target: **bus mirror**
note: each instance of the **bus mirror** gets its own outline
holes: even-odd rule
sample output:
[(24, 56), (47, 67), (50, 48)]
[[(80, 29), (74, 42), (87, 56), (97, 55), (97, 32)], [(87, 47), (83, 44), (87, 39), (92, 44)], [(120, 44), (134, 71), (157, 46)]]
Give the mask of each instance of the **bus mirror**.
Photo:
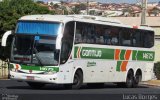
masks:
[(5, 32), (3, 36), (2, 37), (1, 46), (6, 47), (7, 41), (7, 39), (12, 33), (11, 29), (10, 31)]
[(61, 49), (61, 45), (62, 33), (62, 24), (61, 24), (58, 30), (58, 35), (56, 41), (56, 49)]

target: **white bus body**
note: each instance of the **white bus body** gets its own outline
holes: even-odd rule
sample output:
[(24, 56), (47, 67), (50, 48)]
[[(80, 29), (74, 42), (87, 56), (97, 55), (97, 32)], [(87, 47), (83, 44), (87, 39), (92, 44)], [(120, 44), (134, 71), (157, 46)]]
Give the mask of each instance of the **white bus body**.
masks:
[[(146, 81), (151, 80), (153, 71), (154, 59), (155, 54), (154, 49), (154, 34), (153, 30), (149, 27), (131, 26), (125, 25), (117, 21), (111, 19), (100, 17), (92, 16), (70, 15), (32, 15), (30, 16), (25, 16), (19, 19), (15, 33), (15, 38), (13, 39), (12, 48), (10, 67), (10, 75), (11, 79), (19, 80), (29, 82), (30, 85), (34, 87), (32, 83), (44, 83), (67, 84), (72, 84), (78, 82), (74, 88), (79, 88), (82, 83), (103, 83), (107, 82), (120, 83), (126, 83), (128, 87), (133, 87), (134, 84), (138, 84), (139, 81)], [(111, 35), (118, 37), (118, 40), (109, 44), (105, 42), (103, 32), (111, 30)], [(42, 36), (45, 35), (49, 35), (44, 32), (45, 30), (38, 29), (35, 25), (38, 24), (42, 28), (51, 27), (55, 27), (54, 31), (57, 32), (50, 40), (51, 33), (49, 36)], [(44, 49), (39, 46), (46, 44), (51, 45), (44, 48), (48, 47), (53, 50), (51, 46), (55, 45), (54, 50), (57, 52), (53, 54), (49, 52), (45, 53), (48, 49), (41, 52), (37, 48)], [(85, 34), (90, 34), (89, 31), (93, 34), (94, 30), (99, 28), (99, 33), (94, 33), (97, 35), (92, 35), (91, 40), (86, 40), (90, 37), (85, 38)], [(50, 60), (53, 56), (55, 59), (53, 65)], [(53, 30), (47, 28), (49, 34)], [(128, 83), (127, 84), (128, 80), (134, 81), (132, 83)], [(92, 37), (100, 34), (99, 36), (95, 37), (95, 41)], [(57, 24), (50, 25), (55, 22)], [(80, 33), (79, 37), (76, 36)], [(136, 34), (135, 38), (133, 33)], [(29, 25), (30, 21), (32, 25)], [(71, 33), (67, 33), (68, 30)], [(85, 39), (79, 39), (83, 37)], [(32, 34), (32, 29), (34, 31)], [(145, 42), (148, 40), (150, 42)], [(141, 38), (137, 37), (141, 36)], [(69, 50), (66, 48), (70, 48)], [(76, 77), (76, 73), (78, 73)]]

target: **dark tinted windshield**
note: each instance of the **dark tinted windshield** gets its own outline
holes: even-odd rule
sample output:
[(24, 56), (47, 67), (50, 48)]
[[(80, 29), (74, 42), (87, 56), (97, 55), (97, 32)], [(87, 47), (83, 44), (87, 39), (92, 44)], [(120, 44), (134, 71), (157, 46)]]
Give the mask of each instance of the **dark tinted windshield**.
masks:
[(56, 37), (44, 36), (39, 36), (23, 35), (17, 35), (13, 41), (12, 53), (11, 57), (11, 61), (22, 63), (29, 63), (43, 65), (56, 65), (58, 64), (59, 56), (59, 51), (55, 49), (56, 41)]

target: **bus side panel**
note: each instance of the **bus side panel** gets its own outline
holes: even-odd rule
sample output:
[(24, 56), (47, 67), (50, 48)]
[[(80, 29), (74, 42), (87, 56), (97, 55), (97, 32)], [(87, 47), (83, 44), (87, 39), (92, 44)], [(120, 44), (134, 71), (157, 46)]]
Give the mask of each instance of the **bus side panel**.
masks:
[(63, 84), (68, 84), (73, 82), (73, 78), (72, 80), (73, 74), (72, 76), (73, 72), (73, 61), (69, 60), (65, 63), (66, 64), (60, 65), (58, 76), (58, 83)]
[(95, 72), (95, 68), (92, 66), (93, 67), (89, 66), (91, 67), (87, 67), (87, 63), (92, 61), (93, 60), (89, 60), (85, 59), (87, 60), (83, 59), (75, 59), (74, 64), (74, 65), (76, 68), (75, 69), (81, 68), (83, 72), (83, 81), (84, 83), (93, 82), (97, 80), (94, 80), (96, 75)]
[(145, 68), (143, 72), (142, 73), (142, 81), (147, 81), (152, 79), (153, 77), (153, 69), (154, 63), (152, 62), (147, 62), (149, 63), (145, 63)]

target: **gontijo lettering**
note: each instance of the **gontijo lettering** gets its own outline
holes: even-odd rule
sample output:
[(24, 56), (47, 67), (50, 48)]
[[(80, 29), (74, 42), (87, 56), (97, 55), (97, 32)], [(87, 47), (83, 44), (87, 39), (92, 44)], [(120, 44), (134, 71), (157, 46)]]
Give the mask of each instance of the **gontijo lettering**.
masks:
[(89, 50), (85, 49), (83, 50), (82, 51), (82, 56), (97, 57), (101, 57), (102, 53), (102, 51), (100, 50)]

